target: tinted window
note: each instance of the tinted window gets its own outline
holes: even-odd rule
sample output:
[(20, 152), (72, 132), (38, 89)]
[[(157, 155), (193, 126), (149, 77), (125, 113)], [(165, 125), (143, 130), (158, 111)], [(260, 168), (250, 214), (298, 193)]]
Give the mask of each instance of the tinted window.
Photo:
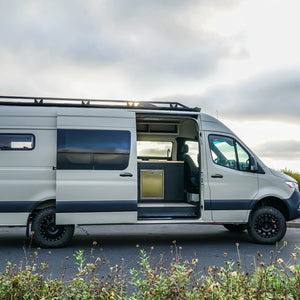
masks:
[(123, 170), (128, 166), (130, 150), (130, 131), (100, 130), (67, 130), (59, 129), (57, 135), (57, 169), (84, 169), (107, 170)]
[(31, 134), (0, 134), (0, 149), (3, 150), (31, 150), (34, 148), (35, 140), (33, 135)]
[(219, 165), (233, 169), (245, 171), (250, 171), (250, 156), (248, 153), (238, 142), (231, 138), (222, 136), (209, 135), (209, 141), (212, 158), (214, 162)]

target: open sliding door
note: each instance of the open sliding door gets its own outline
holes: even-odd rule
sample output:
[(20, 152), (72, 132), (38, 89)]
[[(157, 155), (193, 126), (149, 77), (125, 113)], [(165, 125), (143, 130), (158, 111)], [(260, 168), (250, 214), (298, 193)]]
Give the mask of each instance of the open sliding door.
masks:
[(133, 223), (137, 221), (137, 170), (136, 147), (136, 135), (135, 114), (122, 110), (122, 115), (114, 110), (105, 110), (102, 115), (73, 116), (61, 115), (57, 116), (57, 144), (56, 189), (56, 224), (94, 224), (117, 223)]

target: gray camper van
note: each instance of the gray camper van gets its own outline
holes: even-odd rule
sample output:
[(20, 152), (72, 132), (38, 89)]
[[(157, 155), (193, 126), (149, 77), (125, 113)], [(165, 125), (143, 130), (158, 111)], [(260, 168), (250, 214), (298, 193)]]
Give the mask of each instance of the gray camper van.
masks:
[(37, 245), (44, 247), (62, 247), (72, 239), (75, 224), (111, 224), (214, 223), (223, 224), (229, 231), (247, 231), (254, 242), (269, 244), (274, 243), (282, 239), (286, 231), (286, 221), (300, 217), (300, 202), (299, 189), (295, 180), (266, 166), (234, 133), (218, 120), (202, 112), (197, 108), (191, 108), (175, 102), (145, 102), (71, 99), (61, 98), (38, 98), (1, 96), (0, 104), (0, 226), (26, 226), (28, 235), (34, 232), (33, 239)]

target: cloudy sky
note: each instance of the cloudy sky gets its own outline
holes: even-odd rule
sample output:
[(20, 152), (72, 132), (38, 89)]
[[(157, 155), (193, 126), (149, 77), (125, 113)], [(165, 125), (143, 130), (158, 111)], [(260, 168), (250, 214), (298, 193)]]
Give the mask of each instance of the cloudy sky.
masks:
[(119, 99), (179, 101), (187, 105), (201, 107), (202, 111), (217, 117), (232, 128), (262, 159), (266, 164), (277, 169), (288, 168), (300, 172), (300, 33), (300, 0), (109, 0), (28, 0), (24, 1), (10, 0), (0, 0), (0, 95), (14, 95)]

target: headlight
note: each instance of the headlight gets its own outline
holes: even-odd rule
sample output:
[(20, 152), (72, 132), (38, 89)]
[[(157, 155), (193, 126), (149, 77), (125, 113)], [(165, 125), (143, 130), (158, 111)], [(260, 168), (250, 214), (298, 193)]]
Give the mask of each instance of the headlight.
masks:
[(298, 182), (290, 181), (285, 183), (289, 186), (287, 187), (291, 187), (289, 188), (294, 189), (298, 191), (299, 191), (299, 187), (297, 183)]

